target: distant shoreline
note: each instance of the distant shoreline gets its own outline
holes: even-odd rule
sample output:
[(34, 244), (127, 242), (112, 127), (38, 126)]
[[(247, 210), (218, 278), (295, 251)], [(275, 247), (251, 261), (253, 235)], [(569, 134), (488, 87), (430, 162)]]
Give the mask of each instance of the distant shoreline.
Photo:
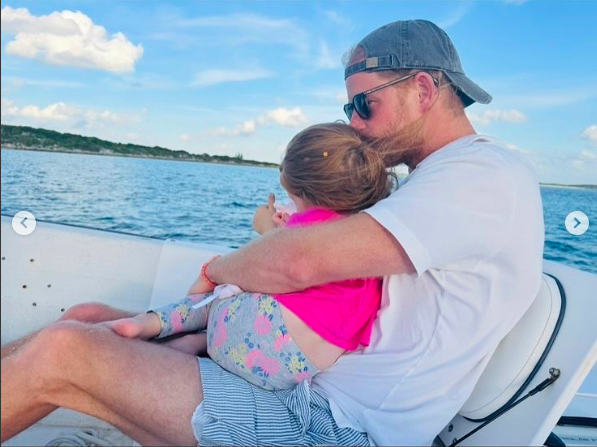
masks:
[(278, 164), (269, 162), (245, 159), (241, 151), (234, 156), (222, 155), (211, 155), (207, 153), (193, 153), (183, 150), (173, 150), (158, 146), (147, 146), (130, 143), (113, 142), (93, 137), (59, 132), (47, 129), (1, 124), (1, 142), (0, 146), (6, 149), (80, 154), (97, 155), (108, 155), (137, 158), (200, 162), (244, 166), (250, 166), (278, 168)]
[(181, 162), (187, 162), (209, 164), (214, 164), (235, 166), (248, 167), (256, 167), (272, 169), (278, 169), (277, 165), (268, 164), (235, 162), (198, 160), (190, 158), (182, 158), (137, 155), (129, 155), (113, 153), (93, 153), (88, 151), (78, 150), (67, 150), (55, 149), (35, 148), (0, 146), (1, 151), (2, 150), (27, 151), (36, 152), (59, 153), (80, 155), (101, 156), (144, 159), (155, 160), (163, 160)]
[[(216, 164), (223, 165), (266, 168), (271, 169), (277, 169), (278, 165), (266, 164), (221, 161), (213, 160), (215, 161), (200, 160), (188, 158), (182, 158), (136, 155), (129, 155), (113, 153), (96, 153), (80, 150), (68, 150), (37, 148), (32, 148), (1, 146), (1, 150), (15, 150), (39, 152), (61, 153), (82, 155), (103, 156), (108, 156), (126, 158), (148, 159), (191, 162), (195, 163)], [(540, 187), (559, 189), (593, 190), (597, 190), (597, 185), (568, 185), (553, 183), (540, 183)]]
[(572, 189), (593, 190), (597, 190), (597, 185), (568, 185), (549, 183), (540, 183), (541, 188), (542, 187), (550, 188), (567, 189)]

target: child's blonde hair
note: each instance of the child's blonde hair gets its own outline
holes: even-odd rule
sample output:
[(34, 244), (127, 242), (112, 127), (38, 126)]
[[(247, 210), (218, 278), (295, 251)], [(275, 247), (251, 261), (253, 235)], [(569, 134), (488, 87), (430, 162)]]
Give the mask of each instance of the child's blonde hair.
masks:
[(280, 166), (282, 184), (288, 192), (304, 200), (310, 204), (343, 213), (358, 212), (371, 206), (391, 193), (397, 181), (394, 172), (389, 172), (383, 157), (372, 141), (360, 135), (356, 130), (341, 122), (314, 125), (298, 133), (288, 144), (284, 158)]

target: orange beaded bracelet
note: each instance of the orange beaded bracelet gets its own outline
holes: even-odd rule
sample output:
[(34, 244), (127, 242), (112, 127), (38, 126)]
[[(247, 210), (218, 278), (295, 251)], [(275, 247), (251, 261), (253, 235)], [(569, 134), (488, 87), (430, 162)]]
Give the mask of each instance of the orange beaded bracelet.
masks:
[(212, 262), (220, 258), (221, 257), (220, 255), (216, 255), (202, 265), (201, 269), (200, 274), (203, 280), (212, 287), (214, 288), (218, 286), (218, 284), (214, 282), (207, 276), (206, 271), (207, 266)]

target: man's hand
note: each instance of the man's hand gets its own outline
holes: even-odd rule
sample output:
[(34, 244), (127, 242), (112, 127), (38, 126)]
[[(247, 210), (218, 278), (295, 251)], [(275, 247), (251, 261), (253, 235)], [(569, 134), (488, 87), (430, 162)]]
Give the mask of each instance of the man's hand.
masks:
[(254, 215), (253, 222), (253, 227), (258, 233), (262, 235), (277, 228), (276, 222), (274, 221), (274, 217), (276, 214), (276, 210), (274, 206), (275, 198), (275, 194), (270, 194), (268, 199), (268, 203), (262, 206), (257, 209)]

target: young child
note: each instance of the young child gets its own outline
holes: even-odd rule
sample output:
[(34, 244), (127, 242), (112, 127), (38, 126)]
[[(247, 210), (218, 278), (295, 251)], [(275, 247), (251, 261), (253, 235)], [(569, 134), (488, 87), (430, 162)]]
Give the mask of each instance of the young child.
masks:
[[(265, 389), (288, 389), (332, 365), (344, 352), (368, 345), (372, 326), (381, 300), (381, 278), (354, 279), (317, 286), (299, 292), (280, 295), (242, 292), (225, 299), (216, 299), (202, 308), (195, 305), (212, 294), (196, 294), (196, 285), (202, 282), (201, 276), (183, 300), (155, 309), (135, 317), (105, 323), (118, 333), (126, 337), (161, 338), (177, 333), (207, 329), (207, 347), (210, 357), (222, 367)], [(360, 136), (355, 130), (340, 122), (311, 126), (294, 137), (288, 145), (280, 170), (280, 182), (297, 207), (297, 212), (289, 216), (274, 210), (272, 195), (268, 205), (259, 209), (254, 217), (254, 227), (259, 233), (325, 223), (365, 209), (389, 195), (395, 183), (394, 175), (387, 170), (382, 156), (373, 143)], [(195, 354), (201, 342), (200, 334), (171, 342), (175, 348)]]

